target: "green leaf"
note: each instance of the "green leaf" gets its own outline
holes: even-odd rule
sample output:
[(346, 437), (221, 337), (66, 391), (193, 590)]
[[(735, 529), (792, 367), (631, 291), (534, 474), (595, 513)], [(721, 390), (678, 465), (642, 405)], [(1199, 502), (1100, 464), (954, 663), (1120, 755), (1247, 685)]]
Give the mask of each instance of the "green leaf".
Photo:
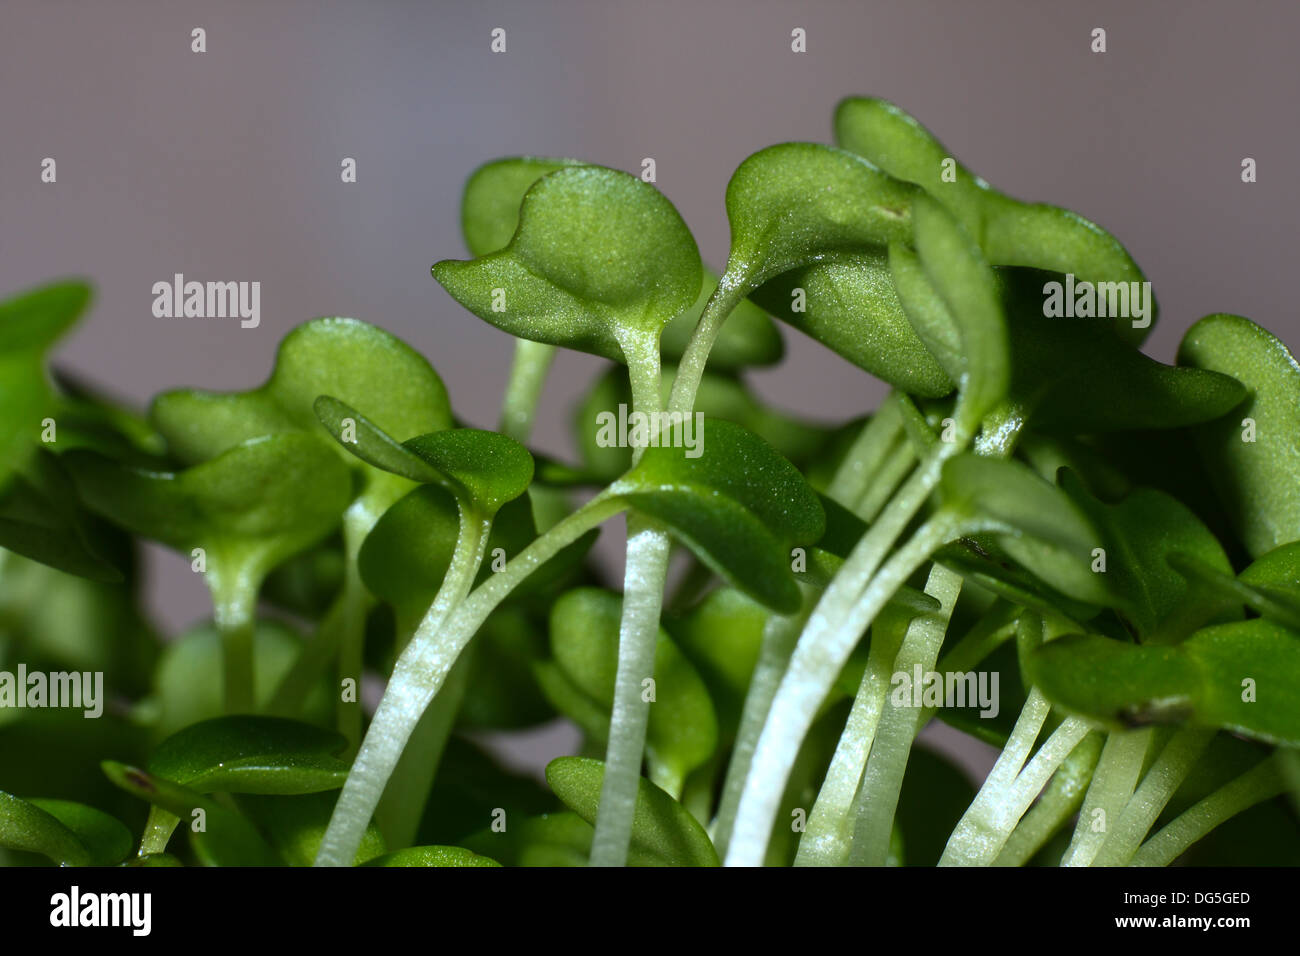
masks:
[(1256, 557), (1283, 544), (1300, 539), (1300, 497), (1295, 492), (1300, 483), (1300, 364), (1279, 339), (1244, 317), (1216, 313), (1200, 320), (1187, 331), (1179, 350), (1178, 363), (1228, 374), (1242, 383), (1250, 396), (1230, 415), (1195, 430), (1199, 450), (1232, 521), (1251, 555)]
[(80, 803), (60, 799), (30, 798), (28, 803), (54, 817), (76, 836), (89, 853), (89, 864), (95, 866), (106, 866), (118, 864), (130, 854), (133, 843), (132, 833), (119, 820), (93, 807)]
[(77, 280), (66, 280), (28, 290), (0, 303), (0, 355), (10, 355), (31, 350), (45, 350), (62, 336), (84, 313), (92, 298), (92, 288), (85, 282)]
[[(679, 792), (687, 774), (706, 763), (717, 749), (718, 729), (713, 703), (702, 678), (661, 627), (657, 635), (654, 668), (656, 699), (650, 713), (646, 736), (646, 761), (653, 781), (671, 792)], [(622, 599), (618, 595), (595, 588), (580, 588), (562, 595), (552, 606), (550, 617), (550, 647), (556, 662), (568, 681), (599, 707), (606, 727), (613, 704), (618, 655)]]
[[(1145, 277), (1120, 243), (1098, 226), (1072, 212), (1046, 204), (1021, 202), (1002, 194), (964, 167), (927, 129), (894, 104), (879, 99), (854, 97), (843, 100), (837, 108), (834, 123), (837, 142), (898, 179), (918, 185), (950, 211), (978, 243), (987, 260), (997, 266), (1026, 266), (1074, 275), (1083, 282), (1141, 282)], [(1114, 330), (1130, 345), (1140, 345), (1147, 330), (1118, 322)]]
[(434, 265), (433, 275), (456, 300), (484, 320), (517, 337), (573, 348), (621, 361), (644, 361), (666, 323), (693, 304), (701, 290), (702, 270), (695, 242), (674, 207), (652, 186), (627, 174), (593, 165), (559, 170), (540, 179), (526, 194), (519, 212), (519, 228), (505, 248), (468, 262), (445, 260)]
[[(457, 508), (453, 498), (438, 485), (427, 485), (414, 489), (385, 512), (365, 540), (358, 555), (358, 567), (363, 581), (372, 593), (392, 606), (397, 613), (399, 630), (410, 634), (431, 605), (450, 563), (460, 530)], [(488, 539), (487, 554), (492, 555), (499, 547), (508, 561), (537, 537), (528, 497), (519, 497), (506, 504), (498, 514)], [(560, 551), (511, 593), (510, 601), (523, 601), (536, 594), (545, 594), (570, 573), (598, 536), (594, 530)], [(493, 573), (489, 562), (480, 571), (481, 578)]]
[(131, 834), (119, 821), (91, 807), (63, 800), (38, 799), (24, 800), (0, 790), (0, 847), (42, 855), (62, 866), (107, 866), (120, 862), (131, 851)]
[[(940, 397), (952, 391), (954, 383), (920, 339), (907, 318), (893, 283), (887, 258), (875, 251), (837, 254), (771, 278), (754, 292), (751, 298), (769, 312), (800, 330), (868, 373), (908, 393), (926, 397)], [(724, 336), (736, 318), (734, 314), (723, 328)]]
[(461, 204), (461, 225), (467, 248), (476, 257), (500, 250), (508, 245), (518, 226), (520, 207), (526, 193), (538, 179), (552, 172), (568, 167), (585, 165), (578, 160), (524, 156), (499, 159), (485, 164), (474, 171), (466, 183)]
[(200, 792), (218, 792), (291, 795), (331, 790), (342, 787), (349, 765), (334, 755), (347, 745), (342, 736), (298, 721), (272, 717), (234, 716), (210, 720), (188, 727), (161, 743), (147, 765), (150, 773)]
[(1009, 382), (1009, 350), (1007, 329), (995, 274), (958, 221), (932, 200), (919, 196), (913, 204), (916, 255), (899, 243), (890, 248), (889, 261), (902, 307), (921, 340), (944, 368), (950, 379), (958, 383), (961, 399), (958, 405), (969, 429), (1005, 397)]
[(749, 157), (737, 168), (726, 189), (726, 207), (731, 226), (731, 250), (726, 273), (749, 290), (784, 272), (810, 264), (828, 253), (863, 251), (910, 239), (910, 204), (917, 191), (844, 150), (811, 143), (786, 143), (767, 148)]
[(479, 855), (461, 847), (447, 846), (422, 846), (407, 848), (372, 859), (362, 865), (373, 867), (498, 867), (502, 865), (487, 857)]
[[(338, 797), (330, 791), (309, 794), (286, 796), (240, 795), (236, 802), (242, 813), (253, 821), (275, 851), (289, 866), (312, 866)], [(354, 865), (369, 865), (368, 861), (379, 859), (386, 849), (378, 827), (372, 822), (367, 828), (354, 860)]]
[(1300, 543), (1292, 543), (1267, 553), (1236, 577), (1191, 555), (1181, 554), (1171, 555), (1169, 560), (1172, 567), (1200, 589), (1209, 591), (1222, 602), (1239, 607), (1244, 605), (1268, 620), (1300, 633)]
[(470, 730), (517, 730), (538, 725), (554, 718), (557, 714), (542, 693), (532, 673), (533, 665), (543, 660), (548, 652), (545, 629), (519, 606), (505, 606), (490, 615), (474, 638), (476, 650), (470, 657), (467, 690), (457, 717), (457, 727)]
[(221, 393), (187, 390), (164, 393), (152, 404), (151, 419), (167, 440), (170, 450), (187, 463), (204, 462), (245, 441), (287, 431), (305, 431), (318, 435), (320, 426), (313, 407), (318, 396), (327, 394), (347, 404), (363, 406), (373, 424), (401, 440), (452, 426), (446, 390), (436, 372), (420, 354), (385, 330), (351, 318), (320, 318), (298, 326), (281, 341), (273, 373), (265, 384), (248, 392)]
[(493, 515), (507, 502), (521, 496), (532, 481), (534, 466), (531, 454), (515, 440), (494, 432), (465, 428), (438, 431), (416, 436), (400, 444), (350, 406), (330, 396), (322, 396), (316, 400), (316, 413), (331, 435), (346, 449), (373, 466), (417, 482), (438, 484), (450, 491), (460, 501), (485, 517)]
[(200, 862), (207, 866), (281, 866), (284, 862), (270, 847), (249, 820), (215, 800), (167, 779), (116, 761), (103, 761), (102, 769), (111, 782), (127, 792), (177, 817), (188, 832), (191, 844)]
[(306, 434), (285, 434), (256, 439), (234, 447), (215, 458), (177, 473), (152, 473), (120, 465), (91, 452), (73, 451), (64, 456), (80, 495), (90, 507), (134, 533), (161, 541), (187, 554), (195, 547), (205, 548), (209, 567), (222, 567), (224, 573), (238, 573), (235, 568), (249, 568), (254, 575), (263, 575), (282, 560), (323, 538), (336, 525), (352, 494), (351, 474), (322, 440)]
[(435, 470), (447, 477), (450, 487), (460, 500), (472, 503), (477, 511), (486, 516), (494, 515), (506, 503), (524, 494), (532, 480), (534, 467), (532, 458), (524, 447), (512, 439), (498, 433), (474, 429), (463, 428), (427, 434), (408, 440), (404, 446)]
[(1170, 643), (1180, 639), (1222, 613), (1221, 601), (1189, 586), (1187, 580), (1167, 563), (1170, 555), (1190, 555), (1214, 569), (1230, 575), (1232, 567), (1219, 542), (1194, 514), (1176, 499), (1160, 491), (1141, 488), (1114, 505), (1108, 505), (1093, 497), (1073, 473), (1065, 470), (1060, 477), (1062, 488), (1101, 532), (1107, 557), (1105, 579), (1118, 598), (1112, 605), (1122, 611), (1126, 625), (1142, 643)]
[(1294, 634), (1264, 619), (1257, 619), (1206, 627), (1181, 644), (1173, 647), (1130, 645), (1094, 635), (1072, 635), (1049, 642), (1028, 655), (1029, 678), (1059, 707), (1114, 727), (1170, 723), (1220, 728), (1270, 743), (1294, 746), (1300, 741), (1300, 642)]
[(355, 457), (378, 469), (403, 477), (415, 482), (444, 484), (446, 477), (351, 406), (329, 395), (321, 395), (315, 401), (314, 408), (318, 418), (332, 438)]
[(412, 631), (432, 603), (450, 563), (459, 531), (457, 507), (451, 496), (438, 485), (426, 485), (413, 490), (389, 508), (376, 523), (362, 545), (358, 557), (358, 566), (363, 582), (374, 595), (392, 605), (398, 616), (399, 630)]
[[(731, 312), (709, 352), (709, 367), (715, 371), (739, 369), (752, 366), (767, 366), (777, 364), (784, 356), (784, 343), (778, 330), (764, 310), (745, 298)], [(695, 303), (668, 323), (661, 336), (661, 352), (665, 361), (677, 362), (684, 353), (705, 305), (718, 287), (719, 279), (709, 270), (704, 268), (701, 292)]]
[(0, 303), (0, 467), (0, 488), (12, 471), (21, 467), (38, 443), (44, 418), (55, 414), (55, 400), (45, 371), (46, 351), (83, 313), (91, 298), (90, 286), (79, 281), (66, 281), (33, 289)]
[(975, 523), (972, 529), (992, 532), (999, 546), (1022, 566), (1051, 586), (1074, 598), (1105, 605), (1111, 594), (1106, 585), (1091, 571), (1094, 548), (1100, 546), (1100, 535), (1079, 508), (1058, 488), (1043, 480), (1026, 466), (1018, 462), (965, 453), (953, 457), (944, 464), (941, 486), (945, 508), (955, 509)]
[(667, 627), (676, 644), (705, 682), (717, 712), (719, 728), (724, 744), (734, 737), (752, 674), (757, 662), (763, 635), (770, 613), (765, 607), (740, 591), (725, 586), (714, 590), (680, 619), (668, 622)]
[(696, 436), (698, 457), (687, 457), (683, 448), (662, 446), (647, 448), (639, 464), (610, 487), (610, 492), (644, 513), (666, 524), (706, 565), (757, 600), (783, 613), (796, 611), (801, 599), (790, 567), (790, 546), (818, 541), (824, 529), (824, 514), (816, 495), (796, 469), (759, 438), (734, 423), (706, 419)]
[(61, 571), (95, 581), (117, 583), (123, 580), (123, 573), (113, 560), (112, 544), (100, 522), (81, 506), (70, 478), (56, 457), (49, 452), (39, 451), (29, 459), (29, 475), (16, 474), (0, 494), (0, 547)]
[[(687, 810), (656, 786), (642, 778), (639, 783), (631, 841), (634, 850), (657, 856), (668, 865), (691, 866), (719, 866), (720, 862), (706, 832)], [(563, 757), (552, 761), (546, 768), (547, 780), (561, 801), (593, 826), (605, 768), (601, 761), (575, 757)]]
[(1174, 428), (1212, 420), (1226, 413), (1243, 399), (1246, 392), (1236, 380), (1209, 370), (1169, 367), (1146, 356), (1111, 333), (1101, 320), (1090, 318), (1061, 318), (1044, 316), (1045, 284), (1060, 277), (1028, 270), (1014, 270), (1001, 273), (1012, 360), (1011, 394), (1028, 414), (1036, 429), (1068, 433)]

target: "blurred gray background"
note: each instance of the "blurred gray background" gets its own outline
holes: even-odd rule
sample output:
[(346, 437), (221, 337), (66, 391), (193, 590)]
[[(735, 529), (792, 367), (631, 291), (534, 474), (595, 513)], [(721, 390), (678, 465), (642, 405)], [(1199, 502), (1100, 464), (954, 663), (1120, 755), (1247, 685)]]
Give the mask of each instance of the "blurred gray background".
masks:
[[(1232, 2), (1057, 2), (674, 0), (532, 0), (528, 2), (245, 2), (4, 0), (0, 17), (0, 295), (70, 273), (95, 281), (97, 306), (62, 348), (62, 363), (139, 402), (167, 387), (246, 388), (266, 378), (279, 337), (298, 322), (326, 313), (355, 316), (391, 329), (428, 355), (445, 379), (459, 415), (473, 424), (493, 426), (511, 355), (510, 340), (452, 303), (428, 274), (431, 262), (465, 255), (459, 233), (458, 199), (466, 175), (487, 159), (519, 153), (572, 156), (639, 173), (642, 158), (656, 158), (659, 187), (676, 203), (715, 268), (727, 258), (724, 188), (734, 167), (755, 149), (783, 140), (829, 141), (831, 110), (845, 94), (884, 95), (919, 117), (971, 168), (1015, 196), (1065, 205), (1104, 225), (1126, 244), (1153, 282), (1163, 313), (1146, 351), (1169, 362), (1184, 329), (1207, 311), (1243, 312), (1297, 346), (1294, 226), (1300, 219), (1297, 35), (1300, 7), (1294, 0)], [(812, 342), (788, 331), (789, 361), (753, 379), (771, 401), (827, 419), (858, 413), (878, 401), (883, 388)], [(260, 280), (262, 326), (243, 330), (237, 321), (153, 318), (151, 285), (178, 272), (197, 280)], [(564, 354), (547, 390), (536, 443), (551, 452), (567, 452), (569, 407), (601, 366), (596, 359)], [(156, 558), (161, 616), (174, 629), (207, 612), (206, 593), (184, 560)], [(340, 182), (341, 158), (357, 159), (358, 183)], [(1107, 30), (1107, 53), (1089, 52), (1093, 27)], [(1258, 183), (1241, 183), (1240, 162), (1257, 159)], [(40, 182), (44, 157), (56, 158), (58, 183)], [(789, 49), (794, 27), (807, 30), (807, 53)], [(488, 49), (494, 27), (506, 29), (507, 52)], [(206, 29), (207, 52), (190, 52), (194, 27)]]

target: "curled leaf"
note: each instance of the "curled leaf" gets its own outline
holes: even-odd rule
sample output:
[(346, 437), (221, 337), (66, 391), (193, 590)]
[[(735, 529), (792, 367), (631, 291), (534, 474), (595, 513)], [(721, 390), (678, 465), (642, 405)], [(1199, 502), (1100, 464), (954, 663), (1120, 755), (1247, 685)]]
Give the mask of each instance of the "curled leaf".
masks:
[(705, 419), (697, 457), (687, 457), (682, 447), (671, 447), (673, 431), (666, 432), (661, 446), (647, 448), (639, 464), (610, 487), (610, 493), (668, 526), (709, 567), (760, 602), (786, 614), (797, 610), (801, 598), (791, 570), (790, 547), (819, 540), (825, 525), (821, 504), (798, 470), (754, 434), (726, 421)]
[[(705, 831), (686, 809), (653, 784), (642, 778), (639, 784), (631, 837), (632, 850), (655, 856), (665, 865), (690, 866), (719, 866), (718, 857)], [(548, 783), (563, 803), (593, 826), (604, 775), (604, 766), (601, 761), (574, 757), (563, 757), (552, 761), (546, 769)]]
[(1249, 396), (1231, 414), (1195, 430), (1197, 445), (1227, 512), (1251, 555), (1256, 557), (1283, 544), (1300, 540), (1300, 460), (1300, 364), (1280, 340), (1245, 317), (1216, 313), (1200, 320), (1187, 331), (1179, 350), (1178, 363), (1230, 375), (1247, 388)]
[(519, 213), (519, 228), (505, 248), (468, 262), (445, 260), (434, 265), (433, 275), (454, 298), (476, 315), (514, 336), (590, 352), (620, 361), (639, 361), (654, 347), (665, 324), (696, 301), (700, 290), (702, 269), (696, 244), (674, 207), (654, 187), (630, 175), (602, 167), (582, 166), (559, 170), (542, 178), (527, 192)]

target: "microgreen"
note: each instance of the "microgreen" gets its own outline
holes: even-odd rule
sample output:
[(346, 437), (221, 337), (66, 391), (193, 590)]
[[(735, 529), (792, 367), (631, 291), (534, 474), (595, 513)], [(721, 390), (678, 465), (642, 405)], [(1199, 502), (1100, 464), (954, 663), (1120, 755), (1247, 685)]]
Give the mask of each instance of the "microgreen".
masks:
[[(827, 865), (1112, 865), (1215, 861), (1210, 831), (1233, 817), (1294, 822), (1294, 753), (1300, 742), (1300, 367), (1282, 341), (1244, 317), (1215, 313), (1190, 326), (1172, 366), (1139, 352), (1156, 313), (1060, 317), (1047, 304), (1061, 280), (1141, 287), (1144, 275), (1117, 239), (1072, 211), (1012, 199), (972, 173), (913, 118), (883, 100), (850, 98), (835, 111), (835, 144), (780, 143), (743, 159), (725, 190), (732, 245), (720, 275), (706, 269), (683, 218), (650, 181), (578, 160), (514, 157), (483, 164), (466, 182), (460, 220), (470, 258), (434, 264), (449, 315), (465, 310), (514, 337), (515, 356), (495, 430), (457, 420), (431, 363), (387, 331), (353, 319), (317, 318), (287, 334), (266, 384), (244, 392), (166, 391), (143, 415), (48, 367), (49, 351), (90, 302), (85, 283), (61, 282), (0, 303), (0, 750), (0, 853), (8, 860), (73, 866), (318, 865), (385, 867)], [(771, 315), (893, 389), (881, 406), (840, 421), (809, 421), (772, 407), (747, 379), (785, 354)], [(133, 541), (156, 540), (179, 552), (210, 588), (214, 616), (164, 644), (144, 621)], [(112, 709), (92, 731), (9, 705), (17, 670), (101, 669)], [(579, 350), (606, 360), (571, 414), (576, 463), (528, 448), (555, 349)], [(526, 731), (558, 717), (577, 727), (584, 743), (527, 780), (469, 742), (469, 733)], [(913, 746), (933, 718), (1000, 751), (977, 790), (950, 761)], [(592, 541), (619, 514), (627, 527), (622, 591)], [(1238, 848), (1236, 859), (1300, 845), (1273, 827), (1266, 846)], [(386, 688), (371, 713), (360, 689), (367, 675)], [(125, 805), (145, 821), (137, 838), (117, 816)]]

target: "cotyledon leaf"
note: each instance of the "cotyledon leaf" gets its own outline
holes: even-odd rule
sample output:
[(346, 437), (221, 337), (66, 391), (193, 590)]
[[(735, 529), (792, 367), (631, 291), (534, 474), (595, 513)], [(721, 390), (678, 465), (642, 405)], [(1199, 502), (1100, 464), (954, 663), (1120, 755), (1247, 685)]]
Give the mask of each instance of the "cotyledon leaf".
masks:
[(482, 256), (501, 249), (508, 245), (518, 226), (520, 206), (527, 191), (541, 177), (561, 169), (586, 164), (574, 159), (521, 156), (495, 160), (478, 167), (467, 180), (461, 201), (461, 225), (467, 248), (473, 256)]
[(892, 177), (847, 151), (814, 143), (785, 143), (763, 149), (744, 160), (733, 174), (726, 191), (726, 208), (731, 227), (731, 250), (723, 281), (737, 284), (748, 292), (774, 276), (810, 263), (827, 254), (885, 247), (891, 242), (911, 239), (910, 203), (919, 190)]
[(993, 532), (997, 542), (1015, 561), (1051, 586), (1075, 598), (1105, 605), (1112, 595), (1107, 585), (1092, 571), (1093, 551), (1102, 538), (1087, 516), (1059, 488), (1047, 482), (1020, 463), (963, 452), (945, 463), (940, 485), (945, 506), (966, 515), (973, 531)]
[(130, 851), (132, 839), (127, 828), (114, 818), (94, 808), (72, 801), (33, 798), (25, 800), (0, 791), (0, 847), (42, 855), (62, 866), (105, 866), (119, 863)]
[(1261, 618), (1208, 627), (1177, 646), (1137, 646), (1094, 635), (1071, 635), (1048, 642), (1027, 656), (1030, 679), (1058, 706), (1113, 727), (1168, 723), (1220, 728), (1270, 743), (1295, 746), (1300, 742), (1300, 642), (1292, 632)]
[(186, 390), (167, 392), (156, 398), (150, 412), (152, 422), (167, 439), (169, 449), (186, 463), (205, 462), (242, 441), (287, 431), (306, 431), (318, 434), (320, 426), (313, 406), (319, 395), (329, 395), (349, 404), (362, 405), (372, 423), (400, 440), (451, 427), (452, 419), (445, 386), (425, 358), (405, 343), (380, 328), (355, 319), (332, 317), (312, 320), (295, 328), (281, 342), (272, 374), (264, 385), (250, 391), (226, 393)]
[[(291, 866), (312, 866), (337, 799), (331, 791), (297, 795), (280, 795), (240, 794), (234, 799), (240, 811), (256, 825), (274, 851)], [(354, 865), (368, 865), (371, 860), (380, 859), (386, 848), (378, 827), (372, 822), (367, 828), (354, 858)]]
[(286, 718), (241, 715), (208, 720), (184, 729), (161, 743), (147, 764), (150, 773), (202, 793), (219, 792), (291, 795), (313, 793), (342, 787), (349, 765), (336, 756), (347, 744), (340, 734)]
[(179, 819), (200, 861), (206, 866), (281, 866), (285, 863), (271, 848), (247, 818), (211, 797), (142, 769), (114, 761), (104, 761), (101, 766), (106, 776), (118, 787)]
[[(632, 849), (659, 857), (666, 865), (691, 866), (719, 866), (718, 856), (705, 831), (683, 806), (647, 780), (640, 778), (631, 837)], [(594, 824), (605, 768), (601, 761), (575, 757), (560, 757), (548, 764), (546, 771), (548, 783), (564, 804), (589, 823)]]
[(995, 274), (960, 223), (929, 197), (917, 197), (913, 204), (915, 255), (900, 243), (890, 247), (890, 263), (903, 309), (917, 334), (959, 388), (959, 424), (971, 429), (1005, 397), (1010, 378), (1008, 333)]
[[(853, 97), (841, 101), (836, 110), (834, 125), (837, 142), (899, 179), (918, 185), (959, 219), (991, 264), (999, 266), (1025, 266), (1071, 274), (1087, 282), (1141, 282), (1145, 279), (1132, 258), (1113, 236), (1077, 214), (1048, 204), (1020, 202), (997, 191), (967, 169), (920, 123), (895, 105), (881, 99)], [(1155, 317), (1154, 303), (1143, 325), (1120, 321), (1113, 328), (1129, 345), (1140, 345)]]
[(1170, 566), (1200, 589), (1207, 589), (1221, 602), (1239, 607), (1244, 605), (1264, 618), (1300, 633), (1300, 542), (1278, 547), (1262, 556), (1236, 577), (1190, 554), (1174, 554), (1169, 557)]
[(565, 168), (542, 177), (528, 191), (519, 210), (519, 227), (506, 247), (470, 261), (443, 260), (433, 266), (433, 275), (468, 310), (514, 336), (589, 352), (619, 361), (645, 361), (667, 322), (694, 304), (700, 292), (703, 270), (693, 237), (670, 202), (653, 186), (625, 173), (593, 165)]
[(1106, 580), (1119, 596), (1118, 607), (1137, 638), (1144, 643), (1173, 643), (1222, 613), (1221, 601), (1189, 586), (1188, 581), (1170, 566), (1167, 559), (1174, 554), (1194, 556), (1202, 563), (1222, 573), (1231, 574), (1231, 564), (1218, 541), (1193, 513), (1172, 496), (1153, 489), (1138, 489), (1116, 504), (1107, 504), (1092, 496), (1075, 474), (1063, 470), (1059, 480), (1066, 494), (1085, 512), (1100, 531), (1106, 549)]
[(1257, 557), (1283, 544), (1300, 540), (1300, 380), (1300, 365), (1279, 338), (1242, 316), (1215, 313), (1199, 320), (1186, 333), (1179, 349), (1178, 364), (1220, 372), (1239, 380), (1249, 393), (1233, 413), (1195, 430), (1197, 444), (1228, 514), (1251, 555)]
[(112, 556), (113, 550), (99, 520), (82, 507), (70, 478), (53, 453), (39, 449), (30, 459), (25, 472), (13, 476), (7, 485), (0, 489), (0, 547), (61, 571), (96, 581), (115, 583), (123, 580), (123, 573)]
[(1182, 427), (1217, 419), (1242, 401), (1247, 392), (1233, 377), (1205, 369), (1167, 366), (1147, 356), (1110, 333), (1098, 319), (1047, 317), (1043, 309), (1045, 283), (1054, 279), (1050, 274), (1024, 268), (999, 272), (1010, 347), (1011, 371), (1010, 395), (1037, 429), (1070, 434)]
[(361, 413), (331, 396), (323, 395), (315, 403), (316, 413), (331, 435), (348, 451), (377, 468), (422, 483), (437, 484), (453, 494), (458, 501), (485, 517), (493, 515), (507, 502), (519, 497), (526, 491), (533, 478), (534, 463), (526, 448), (507, 436), (489, 431), (467, 428), (446, 429), (415, 436), (400, 444)]
[(502, 865), (489, 858), (460, 847), (448, 846), (418, 846), (403, 849), (374, 858), (361, 865), (369, 867), (498, 867)]
[(0, 488), (13, 469), (20, 467), (39, 444), (44, 419), (54, 413), (55, 397), (46, 372), (46, 351), (84, 312), (91, 300), (91, 289), (85, 282), (65, 281), (30, 290), (0, 303)]
[(647, 448), (639, 464), (612, 485), (608, 492), (665, 524), (712, 569), (762, 603), (785, 614), (797, 610), (801, 598), (791, 570), (790, 546), (815, 542), (824, 532), (824, 514), (817, 496), (798, 471), (766, 443), (737, 424), (705, 418), (696, 457), (687, 456), (682, 447), (671, 447), (675, 430), (666, 430), (661, 446)]
[[(915, 333), (900, 303), (885, 255), (876, 250), (829, 255), (814, 263), (775, 276), (756, 290), (750, 297), (764, 309), (823, 344), (853, 364), (903, 391), (925, 397), (940, 397), (952, 391), (953, 381)], [(734, 316), (723, 329), (723, 336), (735, 320)]]
[[(680, 789), (688, 773), (707, 762), (717, 747), (718, 729), (714, 705), (702, 678), (662, 627), (657, 637), (653, 676), (656, 686), (655, 706), (651, 708), (646, 739), (646, 757), (652, 779), (671, 793)], [(571, 683), (599, 705), (606, 720), (613, 705), (618, 654), (622, 600), (618, 595), (596, 588), (580, 588), (562, 595), (550, 609), (550, 647), (556, 662)]]
[(64, 455), (81, 498), (93, 509), (136, 534), (158, 540), (186, 553), (199, 546), (206, 549), (208, 564), (220, 566), (220, 573), (235, 573), (241, 567), (261, 576), (282, 560), (322, 538), (338, 524), (340, 515), (352, 495), (351, 474), (322, 438), (297, 432), (255, 439), (227, 450), (216, 458), (177, 473), (153, 473), (120, 465), (91, 452), (77, 450)]

